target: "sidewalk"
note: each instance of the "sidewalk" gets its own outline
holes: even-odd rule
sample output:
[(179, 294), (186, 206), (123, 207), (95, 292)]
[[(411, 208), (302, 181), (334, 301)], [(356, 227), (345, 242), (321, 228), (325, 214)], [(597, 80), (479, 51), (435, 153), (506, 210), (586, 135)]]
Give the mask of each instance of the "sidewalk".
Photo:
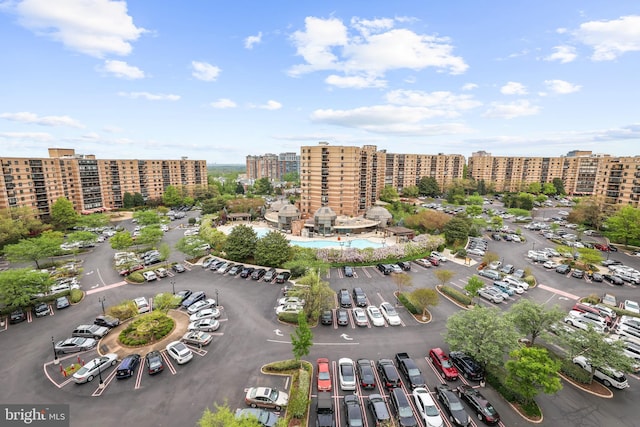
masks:
[(147, 346), (135, 347), (124, 346), (118, 342), (118, 337), (120, 333), (132, 319), (121, 324), (113, 329), (103, 338), (98, 342), (97, 350), (100, 355), (108, 353), (116, 353), (119, 360), (132, 353), (137, 353), (143, 356), (147, 353), (154, 350), (160, 351), (165, 349), (166, 345), (173, 341), (180, 340), (182, 336), (186, 333), (189, 322), (189, 318), (187, 314), (178, 310), (169, 310), (169, 316), (173, 318), (175, 322), (174, 330), (167, 336), (161, 340)]

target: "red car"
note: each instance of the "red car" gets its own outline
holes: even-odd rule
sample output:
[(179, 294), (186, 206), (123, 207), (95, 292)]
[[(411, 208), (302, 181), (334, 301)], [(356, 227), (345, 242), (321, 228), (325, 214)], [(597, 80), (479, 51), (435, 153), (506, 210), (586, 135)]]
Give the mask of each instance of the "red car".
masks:
[(137, 264), (139, 265), (135, 265), (127, 269), (128, 268), (123, 269), (118, 273), (122, 276), (127, 276), (133, 272), (136, 271), (144, 269), (144, 266), (141, 264)]
[(434, 266), (439, 266), (440, 262), (438, 259), (432, 256), (430, 256), (427, 258), (430, 263)]
[(332, 387), (331, 375), (330, 374), (329, 360), (326, 358), (317, 358), (317, 385), (318, 391), (331, 391)]
[(457, 380), (459, 374), (457, 370), (449, 358), (441, 348), (434, 348), (429, 351), (429, 355), (432, 362), (435, 367), (440, 371), (442, 375), (446, 380), (453, 381)]

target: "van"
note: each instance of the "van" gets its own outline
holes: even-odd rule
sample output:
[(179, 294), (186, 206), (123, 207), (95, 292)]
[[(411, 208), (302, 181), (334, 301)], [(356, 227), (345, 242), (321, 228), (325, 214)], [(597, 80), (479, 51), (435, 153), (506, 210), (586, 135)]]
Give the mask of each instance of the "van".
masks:
[(136, 304), (137, 308), (139, 314), (145, 313), (150, 311), (150, 306), (146, 298), (144, 297), (134, 298), (134, 303)]
[[(609, 368), (596, 368), (594, 375), (595, 378), (603, 382), (604, 385), (608, 387), (612, 387), (623, 390), (629, 387), (628, 381), (623, 373)], [(573, 358), (573, 363), (590, 372), (591, 370), (591, 366), (588, 360), (583, 356), (578, 356)]]
[(134, 374), (135, 370), (138, 365), (140, 361), (140, 354), (130, 354), (124, 358), (118, 367), (116, 373), (116, 378), (118, 379), (129, 378)]

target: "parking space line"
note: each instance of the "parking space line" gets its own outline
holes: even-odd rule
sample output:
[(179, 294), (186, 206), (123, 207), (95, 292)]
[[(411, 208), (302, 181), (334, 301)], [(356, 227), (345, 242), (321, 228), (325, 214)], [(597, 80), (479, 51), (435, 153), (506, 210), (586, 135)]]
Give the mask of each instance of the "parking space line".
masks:
[(141, 387), (142, 375), (144, 371), (144, 367), (146, 363), (146, 358), (142, 358), (142, 360), (138, 369), (137, 375), (136, 376), (136, 380), (135, 384), (134, 389), (138, 389)]
[(538, 284), (537, 287), (562, 296), (569, 298), (569, 299), (578, 300), (580, 297), (570, 293), (563, 291), (557, 289), (543, 284)]
[(122, 281), (113, 284), (93, 289), (86, 291), (86, 295), (90, 295), (98, 292), (102, 292), (111, 289), (126, 285), (127, 283), (126, 281)]
[(169, 369), (172, 375), (175, 375), (177, 372), (171, 361), (166, 353), (166, 351), (162, 351), (161, 354), (161, 356), (165, 363)]
[(103, 382), (102, 386), (99, 384), (95, 391), (92, 393), (92, 397), (97, 397), (101, 396), (111, 382), (112, 382), (116, 375), (118, 369), (114, 369), (107, 377)]

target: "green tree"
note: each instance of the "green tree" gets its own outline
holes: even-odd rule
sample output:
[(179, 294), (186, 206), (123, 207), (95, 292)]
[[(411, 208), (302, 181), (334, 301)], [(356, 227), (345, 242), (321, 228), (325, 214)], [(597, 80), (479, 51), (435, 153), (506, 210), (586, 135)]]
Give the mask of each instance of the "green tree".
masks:
[(410, 294), (409, 298), (413, 305), (418, 309), (422, 311), (422, 316), (423, 320), (426, 320), (426, 315), (429, 306), (437, 306), (439, 303), (439, 295), (437, 291), (433, 289), (429, 288), (420, 288), (415, 290)]
[(136, 239), (136, 244), (143, 245), (154, 246), (164, 237), (164, 232), (157, 226), (148, 226), (140, 229), (140, 235)]
[(447, 190), (446, 195), (447, 202), (454, 204), (463, 204), (465, 197), (465, 188), (461, 182), (453, 182)]
[(444, 269), (442, 270), (439, 269), (434, 272), (434, 274), (440, 283), (440, 284), (444, 286), (448, 282), (449, 282), (454, 275), (455, 274), (453, 271)]
[(448, 318), (447, 325), (447, 330), (444, 338), (452, 350), (459, 350), (471, 355), (480, 363), (485, 366), (497, 367), (502, 366), (505, 354), (517, 347), (517, 333), (513, 325), (502, 313), (498, 308), (487, 308), (475, 305), (472, 309), (459, 312)]
[(471, 228), (471, 224), (469, 220), (465, 218), (459, 216), (455, 216), (445, 225), (443, 230), (447, 244), (452, 245), (458, 245), (467, 240)]
[(59, 232), (49, 231), (45, 231), (38, 237), (26, 239), (21, 239), (18, 243), (5, 246), (4, 252), (8, 259), (15, 262), (31, 261), (35, 263), (36, 268), (40, 270), (39, 260), (56, 255), (61, 252), (60, 245), (64, 242), (63, 234)]
[(214, 198), (205, 200), (202, 203), (202, 215), (212, 214), (216, 214), (221, 211), (226, 207), (228, 202), (226, 198), (222, 196), (219, 196)]
[(398, 194), (396, 190), (393, 186), (389, 185), (385, 185), (385, 186), (382, 190), (380, 196), (380, 200), (387, 202), (391, 202), (396, 200), (399, 198)]
[(598, 265), (602, 262), (603, 258), (601, 253), (599, 250), (587, 248), (578, 248), (577, 250), (580, 255), (579, 260), (583, 263), (585, 268), (589, 269), (593, 266)]
[(97, 240), (97, 236), (95, 233), (88, 231), (75, 231), (67, 235), (67, 241), (75, 243), (95, 243)]
[(420, 178), (418, 185), (419, 190), (420, 194), (424, 196), (433, 197), (437, 196), (441, 194), (441, 190), (439, 186), (438, 181), (433, 177), (425, 177)]
[(392, 279), (396, 285), (398, 294), (402, 293), (405, 289), (413, 286), (412, 278), (410, 275), (403, 273), (392, 273)]
[(292, 254), (292, 248), (287, 238), (280, 233), (275, 231), (271, 231), (257, 241), (254, 256), (256, 263), (263, 266), (274, 267), (281, 266), (291, 258)]
[(47, 293), (53, 283), (49, 273), (25, 268), (23, 269), (10, 269), (0, 273), (0, 306), (12, 307), (28, 307), (32, 302), (32, 298), (34, 295)]
[(182, 202), (182, 197), (177, 188), (171, 185), (170, 185), (165, 188), (164, 193), (162, 197), (164, 205), (172, 207), (180, 205)]
[(166, 262), (168, 263), (169, 258), (171, 253), (171, 249), (168, 243), (164, 242), (159, 245), (159, 246), (158, 250), (160, 254), (160, 258)]
[(37, 217), (34, 210), (28, 207), (15, 207), (7, 209), (0, 209), (0, 247), (10, 243), (15, 243), (22, 238), (32, 235), (36, 235), (43, 231), (45, 227), (41, 220)]
[(236, 184), (236, 188), (235, 193), (237, 194), (244, 195), (245, 193), (245, 189), (244, 185), (240, 182), (238, 181)]
[(403, 188), (402, 194), (406, 197), (417, 197), (419, 194), (419, 190), (418, 186), (413, 185), (415, 186), (410, 186)]
[(134, 207), (134, 205), (135, 207), (133, 194), (126, 191), (123, 195), (123, 207), (126, 209), (130, 209)]
[(475, 217), (481, 215), (483, 210), (482, 207), (474, 204), (466, 206), (466, 214), (470, 217)]
[(187, 236), (180, 239), (176, 244), (176, 249), (192, 258), (204, 255), (204, 251), (201, 247), (206, 243), (201, 237), (197, 236)]
[(510, 354), (511, 359), (506, 362), (505, 367), (507, 374), (505, 381), (505, 385), (523, 397), (527, 403), (533, 402), (534, 398), (541, 392), (548, 394), (554, 394), (562, 389), (561, 379), (558, 373), (562, 362), (552, 359), (545, 348), (533, 347), (522, 347), (512, 351)]
[(317, 319), (322, 311), (326, 309), (332, 308), (336, 292), (332, 290), (329, 283), (320, 279), (323, 269), (321, 268), (309, 268), (303, 276), (297, 280), (297, 285), (290, 291), (292, 296), (297, 296), (305, 300), (304, 311), (309, 319)]
[(640, 239), (640, 209), (628, 206), (624, 206), (606, 220), (607, 230), (615, 242), (616, 241), (620, 241), (626, 246), (628, 246), (630, 240), (636, 240)]
[(170, 309), (174, 309), (180, 306), (181, 301), (181, 297), (168, 292), (166, 293), (161, 293), (155, 296), (153, 300), (153, 307), (154, 311), (156, 310), (161, 311), (166, 314)]
[(554, 178), (552, 182), (552, 183), (555, 188), (555, 194), (559, 195), (563, 195), (566, 194), (564, 187), (564, 183), (562, 179), (560, 178)]
[(141, 193), (137, 192), (133, 194), (133, 203), (135, 207), (143, 206), (145, 205), (145, 201), (144, 197)]
[(224, 248), (227, 258), (234, 261), (244, 261), (252, 257), (253, 257), (258, 240), (256, 232), (249, 226), (242, 224), (234, 227), (228, 235)]
[[(482, 207), (484, 203), (484, 198), (476, 193), (467, 197), (465, 200), (465, 204), (475, 206), (482, 208)], [(482, 209), (480, 209), (480, 212), (482, 212)]]
[(532, 194), (536, 195), (542, 192), (542, 184), (537, 182), (533, 182), (535, 183), (530, 183), (527, 188), (527, 192)]
[(109, 240), (112, 249), (117, 250), (125, 250), (133, 246), (134, 242), (132, 236), (130, 232), (125, 230), (118, 232), (113, 236)]
[(504, 222), (502, 217), (495, 215), (497, 216), (492, 216), (491, 221), (492, 226), (494, 230), (498, 230), (502, 227)]
[(286, 182), (291, 183), (295, 185), (299, 185), (300, 178), (298, 172), (292, 171), (294, 172), (289, 172), (283, 175), (282, 179)]
[(537, 303), (529, 299), (524, 298), (520, 300), (512, 306), (507, 315), (518, 331), (526, 336), (530, 337), (532, 346), (538, 337), (547, 332), (552, 325), (562, 320), (565, 315), (557, 305), (548, 309), (545, 305)]
[(91, 213), (93, 214), (79, 216), (76, 225), (81, 227), (94, 228), (104, 227), (108, 225), (110, 221), (109, 217), (103, 213)]
[(79, 214), (74, 210), (72, 202), (64, 197), (60, 197), (55, 201), (51, 207), (51, 222), (57, 230), (65, 230), (71, 228), (78, 220)]
[(264, 177), (255, 181), (253, 188), (255, 194), (260, 194), (265, 195), (274, 193), (273, 192), (273, 187), (268, 177)]
[(556, 187), (551, 183), (547, 182), (542, 185), (542, 193), (548, 196), (555, 195), (556, 193)]
[(473, 275), (468, 281), (464, 288), (465, 290), (472, 299), (473, 301), (473, 298), (477, 297), (478, 293), (479, 290), (485, 285), (483, 281), (479, 278), (477, 276)]
[(306, 315), (302, 310), (298, 315), (298, 325), (293, 334), (290, 334), (292, 346), (292, 350), (295, 360), (298, 361), (304, 356), (308, 355), (313, 344), (313, 334), (307, 322)]
[(153, 210), (140, 210), (142, 211), (137, 211), (133, 214), (133, 218), (135, 219), (140, 226), (145, 226), (157, 224), (160, 224), (161, 218), (157, 211)]

